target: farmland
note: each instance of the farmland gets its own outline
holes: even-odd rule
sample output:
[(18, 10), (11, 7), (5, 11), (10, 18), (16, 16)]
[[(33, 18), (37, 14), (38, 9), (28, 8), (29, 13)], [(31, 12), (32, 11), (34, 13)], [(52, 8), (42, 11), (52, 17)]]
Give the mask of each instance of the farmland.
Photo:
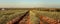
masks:
[[(53, 24), (56, 22), (58, 24), (57, 21), (60, 20), (60, 15), (59, 14), (60, 14), (60, 12), (36, 11), (36, 10), (34, 10), (31, 12), (36, 13), (35, 16), (39, 17), (40, 16), (40, 21), (42, 21), (43, 22), (43, 24), (49, 24), (49, 23)], [(41, 18), (42, 15), (42, 18)], [(43, 19), (42, 18), (43, 18)], [(42, 20), (41, 19), (42, 19)]]
[(27, 10), (4, 10), (2, 11), (1, 9), (0, 14), (0, 24), (6, 24), (6, 22), (11, 20), (19, 15), (23, 15)]
[[(53, 19), (58, 20), (59, 19), (60, 21), (60, 12), (55, 12), (47, 11), (43, 11), (43, 9), (35, 9), (34, 7), (34, 9), (30, 9), (26, 8), (25, 10), (25, 8), (21, 9), (20, 8), (14, 9), (15, 8), (11, 9), (13, 8), (9, 9), (10, 8), (7, 9), (6, 7), (6, 10), (0, 10), (0, 24), (5, 24), (11, 20), (15, 18), (23, 15), (28, 11), (30, 12), (30, 15), (29, 15), (31, 18), (32, 24), (40, 24), (39, 23), (39, 22), (40, 18), (39, 20), (40, 15), (42, 15)], [(44, 10), (48, 10), (46, 9), (44, 9)], [(25, 18), (26, 18), (26, 17), (25, 16)], [(43, 22), (43, 21), (42, 20), (42, 22)], [(44, 21), (44, 23), (45, 23), (45, 22)], [(38, 22), (38, 23), (37, 23), (37, 22)]]

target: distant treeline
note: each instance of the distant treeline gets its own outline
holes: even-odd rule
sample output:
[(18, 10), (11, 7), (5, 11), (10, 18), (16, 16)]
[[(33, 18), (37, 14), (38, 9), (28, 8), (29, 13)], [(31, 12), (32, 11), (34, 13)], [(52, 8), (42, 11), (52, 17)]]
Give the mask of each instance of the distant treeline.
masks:
[[(60, 12), (60, 8), (4, 8), (6, 10), (34, 10), (45, 11), (53, 11)], [(2, 8), (0, 8), (0, 10), (4, 9)]]

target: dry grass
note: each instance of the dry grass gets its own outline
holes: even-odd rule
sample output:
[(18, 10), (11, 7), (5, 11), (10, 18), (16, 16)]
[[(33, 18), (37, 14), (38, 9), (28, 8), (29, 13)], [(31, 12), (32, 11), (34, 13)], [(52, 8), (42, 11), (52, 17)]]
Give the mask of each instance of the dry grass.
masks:
[[(41, 16), (38, 15), (43, 15), (50, 18), (57, 20), (58, 18), (60, 21), (60, 12), (53, 12), (43, 11), (31, 10), (30, 13), (29, 17), (30, 15), (30, 19), (28, 19), (32, 21), (30, 21), (31, 23), (32, 24), (39, 24), (40, 22), (38, 21), (40, 21), (39, 17)], [(6, 24), (6, 22), (7, 22), (17, 17), (18, 17), (19, 14), (22, 15), (28, 10), (2, 10), (4, 11), (0, 10), (0, 24)]]
[(28, 10), (2, 10), (4, 11), (0, 10), (0, 24), (7, 24), (5, 23), (15, 18), (16, 16), (17, 18), (19, 14), (22, 15)]

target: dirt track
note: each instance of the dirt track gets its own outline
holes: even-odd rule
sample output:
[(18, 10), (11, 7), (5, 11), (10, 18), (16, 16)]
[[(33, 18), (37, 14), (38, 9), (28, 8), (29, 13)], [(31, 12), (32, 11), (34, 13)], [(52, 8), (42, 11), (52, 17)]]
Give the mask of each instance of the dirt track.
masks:
[[(58, 21), (54, 19), (48, 17), (42, 16), (40, 16), (40, 20), (47, 22), (48, 24), (60, 24), (59, 21), (60, 23), (60, 20)], [(43, 23), (43, 22), (42, 21), (42, 23)]]
[(14, 19), (6, 23), (9, 24), (22, 24), (20, 23), (25, 24), (27, 23), (25, 23), (27, 20), (27, 18), (29, 14), (27, 13), (30, 11), (26, 12), (23, 16), (19, 17), (17, 17)]
[[(29, 18), (29, 11), (24, 14), (22, 17), (17, 17), (14, 19), (8, 22), (7, 22), (7, 24), (30, 24), (30, 21), (29, 20), (30, 18)], [(58, 21), (54, 19), (48, 17), (45, 17), (45, 16), (40, 16), (40, 24), (45, 24), (44, 22), (47, 22), (48, 24), (60, 24), (60, 20)], [(43, 21), (44, 21), (44, 22)]]

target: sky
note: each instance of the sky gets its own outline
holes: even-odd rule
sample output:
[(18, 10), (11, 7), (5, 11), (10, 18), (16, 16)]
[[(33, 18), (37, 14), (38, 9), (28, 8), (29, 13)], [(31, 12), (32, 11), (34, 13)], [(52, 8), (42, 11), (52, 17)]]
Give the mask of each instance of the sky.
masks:
[(43, 7), (56, 8), (60, 8), (60, 0), (0, 0), (0, 8), (30, 8), (39, 7)]

